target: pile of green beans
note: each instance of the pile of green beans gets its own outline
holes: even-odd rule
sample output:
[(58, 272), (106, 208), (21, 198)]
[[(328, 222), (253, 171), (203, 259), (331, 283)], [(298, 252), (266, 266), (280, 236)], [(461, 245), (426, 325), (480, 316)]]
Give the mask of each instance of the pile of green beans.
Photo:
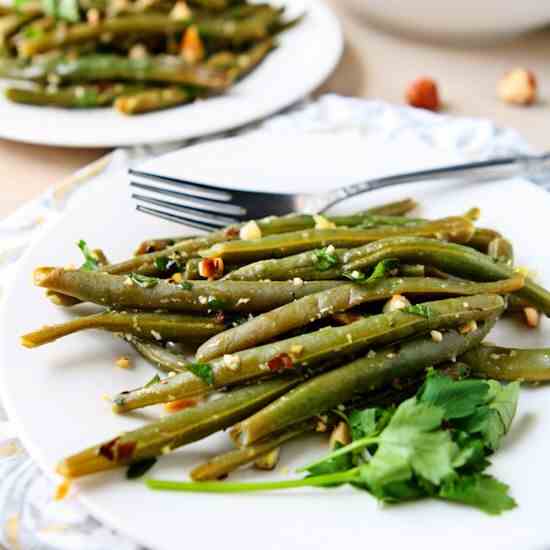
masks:
[(277, 36), (297, 23), (300, 19), (288, 20), (282, 10), (266, 3), (250, 3), (246, 0), (158, 0), (149, 2), (106, 0), (65, 0), (61, 2), (43, 0), (40, 4), (14, 2), (13, 7), (3, 6), (0, 12), (0, 78), (11, 80), (5, 94), (10, 101), (29, 105), (84, 109), (112, 106), (123, 115), (134, 115), (182, 105), (223, 92), (259, 65), (277, 45)]
[(495, 230), (474, 227), (479, 213), (475, 208), (465, 215), (432, 220), (406, 216), (417, 205), (410, 198), (351, 215), (319, 217), (297, 214), (253, 221), (256, 238), (247, 241), (244, 223), (205, 235), (144, 240), (132, 258), (110, 264), (101, 250), (85, 250), (86, 261), (80, 269), (38, 267), (33, 280), (55, 305), (67, 308), (83, 301), (97, 305), (99, 311), (31, 332), (21, 338), (22, 345), (33, 349), (86, 329), (99, 329), (123, 338), (134, 351), (162, 373), (146, 383), (112, 396), (113, 411), (119, 414), (162, 403), (172, 413), (131, 432), (123, 433), (60, 461), (58, 472), (72, 478), (147, 461), (220, 430), (227, 430), (239, 448), (211, 458), (191, 473), (196, 481), (222, 478), (242, 466), (259, 460), (271, 468), (283, 443), (319, 431), (328, 432), (339, 423), (339, 413), (362, 403), (398, 404), (422, 384), (427, 368), (440, 368), (452, 375), (538, 383), (550, 380), (550, 349), (515, 350), (481, 343), (502, 315), (528, 309), (530, 322), (541, 313), (550, 316), (550, 293), (514, 266), (513, 244)]

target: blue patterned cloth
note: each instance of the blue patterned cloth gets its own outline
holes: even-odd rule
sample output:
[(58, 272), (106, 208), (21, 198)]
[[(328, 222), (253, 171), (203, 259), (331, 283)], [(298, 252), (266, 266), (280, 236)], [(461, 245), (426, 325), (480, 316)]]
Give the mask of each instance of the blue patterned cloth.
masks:
[[(466, 160), (482, 159), (493, 156), (529, 152), (528, 146), (515, 131), (498, 129), (491, 121), (443, 116), (409, 108), (392, 106), (381, 102), (361, 100), (328, 95), (314, 102), (302, 104), (268, 120), (227, 135), (248, 132), (288, 134), (309, 133), (355, 134), (360, 136), (375, 135), (380, 141), (391, 140), (398, 134), (410, 133), (436, 149), (457, 152)], [(45, 477), (20, 445), (16, 434), (2, 410), (0, 402), (0, 546), (20, 550), (140, 550), (140, 546), (107, 528), (91, 517), (73, 497), (58, 502), (54, 500), (55, 484)], [(94, 185), (94, 172), (107, 172), (129, 167), (137, 161), (195, 143), (200, 140), (162, 146), (118, 150), (106, 158), (83, 170), (64, 184), (27, 204), (11, 216), (0, 222), (0, 298), (14, 272), (18, 259), (47, 226), (57, 220), (71, 205), (78, 195), (88, 192)]]

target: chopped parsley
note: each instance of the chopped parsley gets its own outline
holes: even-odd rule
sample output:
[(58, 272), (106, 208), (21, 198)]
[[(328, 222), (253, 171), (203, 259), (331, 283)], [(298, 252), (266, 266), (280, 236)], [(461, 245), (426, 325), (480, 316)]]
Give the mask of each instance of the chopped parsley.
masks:
[(155, 374), (155, 376), (150, 379), (144, 386), (144, 388), (147, 388), (160, 382), (161, 380), (159, 374)]
[(154, 277), (147, 276), (134, 273), (127, 274), (128, 279), (134, 283), (142, 288), (151, 288), (155, 287), (159, 283), (159, 279)]
[(400, 310), (406, 313), (410, 313), (415, 315), (424, 317), (428, 319), (432, 317), (433, 313), (429, 306), (422, 304), (415, 304), (417, 305), (408, 306)]
[(169, 262), (169, 261), (168, 257), (164, 256), (160, 256), (160, 257), (155, 258), (154, 263), (155, 268), (161, 272), (165, 272), (167, 269)]
[(208, 299), (207, 303), (209, 308), (216, 311), (222, 310), (226, 307), (226, 303), (222, 300), (211, 296)]
[(177, 285), (183, 290), (187, 290), (188, 291), (192, 290), (193, 286), (189, 281), (183, 281)]
[(313, 251), (316, 263), (316, 268), (320, 271), (326, 271), (338, 265), (339, 260), (335, 253), (335, 250), (333, 246), (330, 246), (323, 249)]
[(196, 376), (200, 378), (209, 385), (212, 386), (214, 383), (214, 376), (213, 369), (211, 365), (206, 363), (190, 363), (186, 365), (186, 368)]
[[(516, 503), (510, 495), (508, 486), (484, 472), (490, 464), (487, 458), (496, 448), (510, 427), (517, 405), (519, 382), (504, 386), (493, 380), (454, 380), (431, 369), (428, 373), (425, 382), (416, 395), (404, 401), (397, 407), (356, 410), (351, 411), (348, 418), (352, 441), (347, 446), (338, 446), (327, 456), (301, 469), (309, 474), (304, 478), (263, 483), (213, 482), (208, 484), (208, 491), (229, 492), (253, 490), (267, 490), (313, 486), (331, 487), (348, 483), (384, 502), (392, 503), (428, 497), (461, 503), (494, 515), (516, 508)], [(150, 488), (201, 492), (203, 488), (202, 482), (185, 482), (148, 480), (147, 484)]]
[(394, 270), (399, 266), (399, 259), (389, 258), (377, 263), (369, 276), (359, 271), (345, 272), (343, 275), (347, 278), (355, 282), (363, 284), (367, 283), (371, 283), (387, 277)]
[(86, 271), (95, 271), (99, 270), (100, 266), (98, 259), (95, 253), (89, 248), (87, 244), (84, 240), (80, 240), (77, 244), (83, 255), (85, 259), (85, 261), (80, 268), (81, 270)]

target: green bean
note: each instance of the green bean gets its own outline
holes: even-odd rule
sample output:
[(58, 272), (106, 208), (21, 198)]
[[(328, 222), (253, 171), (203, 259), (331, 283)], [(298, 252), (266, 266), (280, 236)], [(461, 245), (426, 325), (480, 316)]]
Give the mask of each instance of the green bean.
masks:
[(21, 57), (30, 57), (39, 53), (99, 38), (107, 33), (113, 36), (124, 35), (131, 33), (138, 33), (142, 35), (153, 34), (165, 34), (185, 30), (190, 24), (190, 19), (178, 19), (162, 14), (137, 14), (104, 19), (93, 25), (86, 22), (71, 25), (61, 32), (57, 29), (37, 37), (22, 40), (18, 45), (18, 52)]
[(500, 233), (492, 229), (484, 228), (476, 228), (474, 234), (468, 244), (470, 246), (483, 253), (487, 253), (489, 245), (491, 241), (497, 238), (501, 238), (502, 236)]
[(202, 439), (215, 432), (226, 428), (243, 419), (285, 393), (299, 382), (298, 376), (287, 379), (279, 379), (241, 388), (195, 406), (167, 416), (138, 429), (122, 433), (109, 441), (94, 446), (67, 458), (59, 463), (56, 471), (65, 477), (73, 478), (117, 467), (164, 454), (183, 445)]
[(169, 373), (174, 372), (187, 372), (186, 363), (187, 365), (187, 359), (185, 355), (174, 351), (170, 351), (162, 346), (133, 336), (125, 333), (124, 339), (148, 362), (160, 371)]
[(202, 362), (264, 343), (292, 330), (306, 325), (317, 319), (328, 317), (335, 313), (345, 311), (365, 303), (386, 299), (396, 294), (401, 294), (417, 296), (448, 295), (505, 294), (517, 290), (523, 286), (524, 280), (522, 276), (516, 277), (494, 283), (475, 283), (425, 278), (387, 278), (367, 285), (351, 284), (345, 285), (307, 296), (256, 317), (245, 323), (229, 329), (214, 336), (199, 347), (196, 354), (197, 360)]
[(492, 258), (499, 262), (504, 264), (508, 266), (512, 266), (514, 261), (514, 255), (513, 246), (509, 240), (499, 237), (492, 240), (488, 245), (487, 254)]
[(407, 198), (402, 200), (388, 203), (373, 207), (367, 210), (366, 212), (372, 214), (384, 215), (399, 216), (403, 216), (407, 214), (418, 206), (417, 202), (415, 200), (410, 198)]
[[(496, 263), (486, 255), (466, 246), (429, 239), (403, 237), (405, 238), (386, 239), (365, 246), (348, 251), (343, 257), (344, 271), (351, 272), (375, 265), (384, 258), (397, 258), (401, 260), (417, 262), (431, 265), (450, 273), (462, 277), (479, 281), (495, 281), (511, 277), (514, 273), (513, 269), (507, 266)], [(550, 292), (534, 282), (530, 278), (526, 278), (524, 287), (514, 294), (526, 300), (542, 310), (546, 315), (550, 315)]]
[(11, 87), (6, 89), (5, 94), (8, 99), (14, 102), (24, 104), (70, 108), (93, 108), (111, 105), (118, 96), (123, 94), (136, 92), (139, 88), (134, 85), (128, 85), (116, 83), (108, 85), (80, 85), (57, 88), (42, 87), (34, 88), (17, 88)]
[(62, 268), (37, 268), (34, 275), (36, 285), (103, 306), (121, 309), (128, 308), (150, 310), (164, 309), (170, 311), (205, 312), (222, 310), (249, 313), (263, 312), (309, 294), (321, 291), (344, 283), (327, 281), (306, 283), (299, 285), (290, 282), (268, 283), (255, 283), (231, 281), (208, 282), (200, 281), (190, 283), (174, 284), (160, 279), (148, 278), (141, 280), (135, 277), (77, 270), (66, 270)]
[(507, 348), (486, 344), (484, 344), (470, 350), (459, 358), (472, 368), (472, 374), (476, 376), (506, 381), (522, 380), (528, 382), (544, 382), (550, 380), (550, 348), (528, 349), (517, 349)]
[(32, 348), (46, 344), (73, 333), (89, 329), (100, 329), (112, 332), (128, 333), (147, 339), (180, 342), (190, 342), (199, 343), (224, 330), (224, 324), (212, 317), (202, 316), (204, 317), (176, 314), (108, 311), (103, 313), (81, 317), (56, 325), (44, 327), (21, 337), (21, 342), (25, 347)]
[(60, 61), (55, 67), (54, 72), (63, 81), (93, 81), (116, 80), (144, 82), (142, 81), (170, 83), (195, 86), (215, 90), (225, 89), (230, 83), (228, 79), (222, 72), (200, 65), (191, 65), (185, 62), (181, 57), (162, 55), (140, 59), (132, 59), (127, 57), (110, 54), (93, 54), (70, 60)]
[(197, 97), (197, 94), (181, 87), (172, 86), (165, 88), (154, 88), (146, 89), (137, 93), (132, 93), (119, 95), (114, 103), (115, 109), (122, 114), (131, 115), (155, 111), (191, 102)]
[(277, 448), (282, 444), (290, 440), (315, 430), (316, 423), (313, 421), (307, 421), (293, 426), (269, 438), (249, 447), (234, 450), (217, 456), (205, 463), (200, 465), (192, 470), (190, 476), (193, 480), (198, 481), (213, 480), (223, 478), (243, 465), (250, 463)]
[(233, 385), (279, 373), (300, 370), (316, 371), (328, 364), (341, 363), (347, 358), (363, 351), (371, 346), (387, 344), (429, 330), (456, 326), (471, 321), (498, 315), (503, 311), (504, 301), (500, 296), (478, 295), (467, 298), (457, 298), (426, 303), (425, 307), (431, 314), (425, 317), (401, 310), (369, 317), (341, 327), (326, 327), (317, 331), (242, 351), (214, 360), (208, 365), (213, 379), (206, 381), (189, 372), (176, 375), (160, 383), (117, 395), (114, 399), (115, 411), (122, 412), (162, 402), (171, 401), (208, 393), (217, 388)]
[(463, 242), (468, 242), (474, 230), (473, 226), (470, 221), (460, 217), (454, 217), (416, 225), (399, 227), (391, 226), (363, 230), (359, 229), (316, 229), (266, 237), (257, 240), (229, 242), (216, 244), (206, 250), (198, 251), (202, 257), (218, 257), (231, 262), (241, 262), (288, 256), (301, 252), (329, 245), (337, 247), (350, 248), (393, 236), (412, 236), (435, 237)]
[(465, 336), (454, 330), (443, 333), (441, 341), (435, 341), (429, 336), (418, 337), (399, 345), (392, 345), (353, 362), (343, 367), (330, 371), (301, 384), (286, 394), (283, 399), (276, 400), (266, 407), (233, 428), (232, 432), (241, 445), (249, 445), (272, 433), (335, 407), (359, 394), (367, 393), (389, 384), (396, 378), (416, 375), (428, 367), (435, 366), (451, 359), (478, 345), (494, 325), (494, 321), (489, 320)]

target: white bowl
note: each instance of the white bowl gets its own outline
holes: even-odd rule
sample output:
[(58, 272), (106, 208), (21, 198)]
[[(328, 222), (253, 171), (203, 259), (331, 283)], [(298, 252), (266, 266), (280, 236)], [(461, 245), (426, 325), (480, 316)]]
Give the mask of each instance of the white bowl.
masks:
[(517, 34), (550, 23), (550, 2), (544, 0), (376, 0), (341, 0), (349, 5), (357, 12), (363, 14), (374, 21), (399, 30), (418, 35), (430, 35), (436, 37), (469, 38), (489, 39), (495, 37)]

